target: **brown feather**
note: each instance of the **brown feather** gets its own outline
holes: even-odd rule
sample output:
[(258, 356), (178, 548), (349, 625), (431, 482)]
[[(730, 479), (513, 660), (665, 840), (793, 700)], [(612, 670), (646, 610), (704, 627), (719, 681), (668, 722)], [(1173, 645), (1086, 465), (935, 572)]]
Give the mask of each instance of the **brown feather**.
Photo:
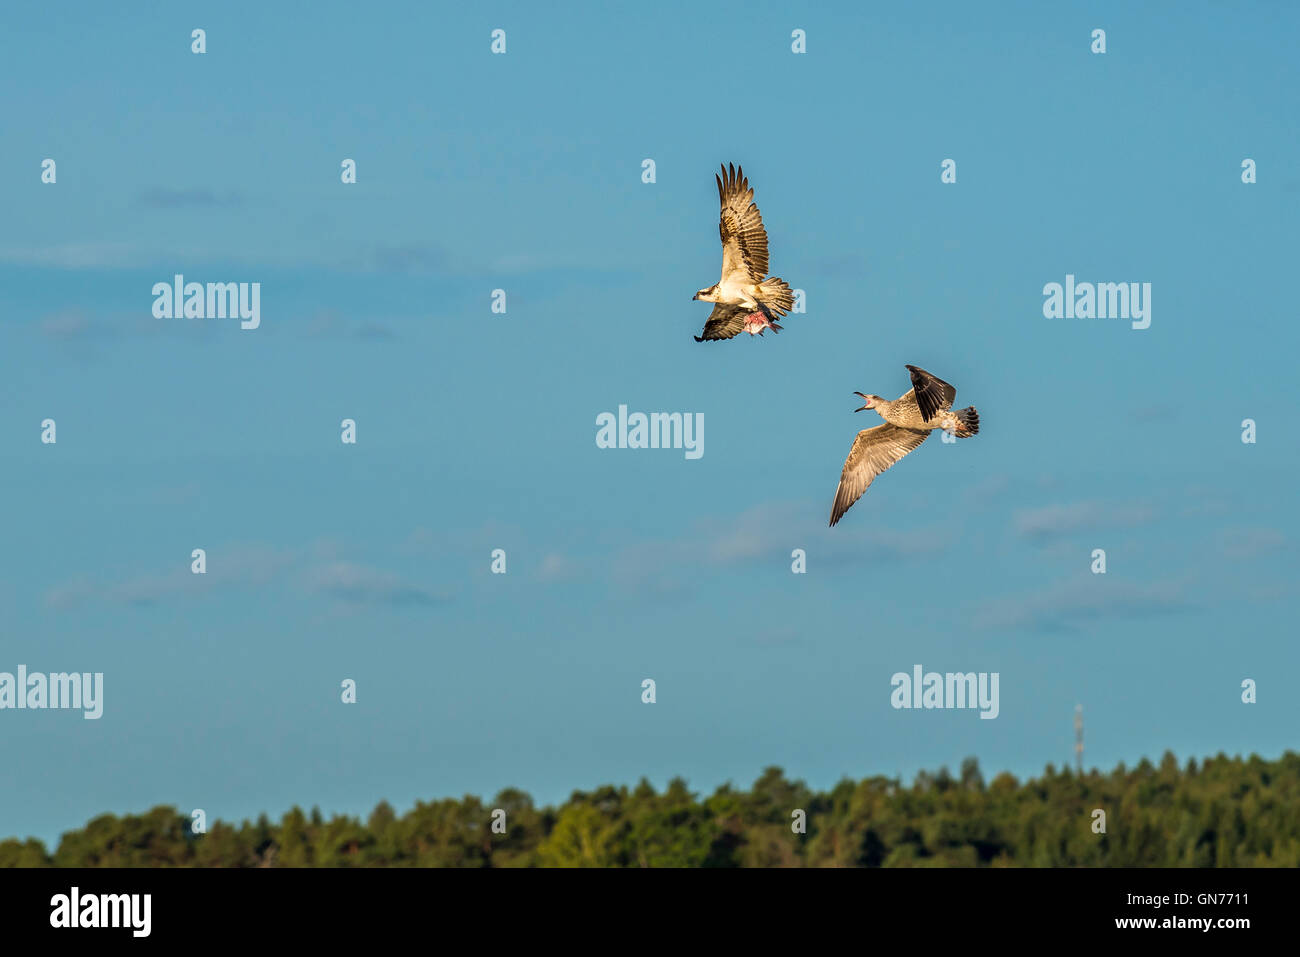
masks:
[(834, 526), (848, 509), (857, 501), (878, 475), (891, 467), (922, 443), (929, 436), (929, 432), (901, 428), (888, 423), (859, 432), (844, 465), (831, 512), (830, 525)]
[(740, 271), (747, 284), (761, 283), (767, 276), (769, 265), (767, 238), (760, 211), (753, 201), (754, 193), (743, 174), (743, 168), (722, 167), (722, 177), (715, 175), (718, 185), (721, 210), (720, 214), (719, 231), (723, 249), (722, 283), (726, 283), (729, 277)]

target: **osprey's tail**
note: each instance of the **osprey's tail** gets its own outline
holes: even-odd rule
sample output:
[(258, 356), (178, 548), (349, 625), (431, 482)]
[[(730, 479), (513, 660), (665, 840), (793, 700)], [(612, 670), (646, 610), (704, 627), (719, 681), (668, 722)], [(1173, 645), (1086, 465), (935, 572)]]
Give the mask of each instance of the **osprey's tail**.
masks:
[(793, 293), (789, 285), (780, 278), (774, 277), (765, 280), (759, 284), (759, 302), (778, 316), (785, 315), (794, 305)]

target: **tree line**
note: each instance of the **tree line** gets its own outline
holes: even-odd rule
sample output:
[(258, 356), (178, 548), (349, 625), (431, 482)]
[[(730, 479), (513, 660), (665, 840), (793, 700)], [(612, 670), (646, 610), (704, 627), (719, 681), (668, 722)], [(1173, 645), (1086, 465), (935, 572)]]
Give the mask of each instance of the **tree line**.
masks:
[(920, 772), (909, 786), (888, 776), (841, 781), (828, 791), (814, 791), (770, 766), (746, 792), (725, 784), (707, 797), (696, 796), (680, 778), (659, 792), (647, 782), (575, 793), (560, 807), (538, 807), (522, 790), (505, 789), (488, 803), (474, 796), (418, 803), (402, 816), (383, 801), (365, 819), (291, 808), (276, 824), (265, 816), (236, 825), (219, 821), (196, 835), (190, 817), (171, 807), (157, 807), (143, 814), (103, 815), (64, 835), (52, 853), (38, 839), (0, 841), (0, 867), (641, 867), (1158, 866), (1300, 866), (1300, 755), (1289, 751), (1277, 760), (1219, 756), (1181, 766), (1170, 752), (1156, 766), (1144, 758), (1136, 767), (1080, 773), (1048, 765), (1041, 777), (1022, 782), (1004, 772), (986, 784), (974, 758), (965, 760), (958, 774)]

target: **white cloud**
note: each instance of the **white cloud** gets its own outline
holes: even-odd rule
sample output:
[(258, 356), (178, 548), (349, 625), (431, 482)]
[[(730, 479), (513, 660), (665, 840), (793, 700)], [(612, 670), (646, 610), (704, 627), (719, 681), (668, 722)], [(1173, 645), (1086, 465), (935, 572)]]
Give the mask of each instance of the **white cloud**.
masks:
[(191, 556), (181, 554), (172, 570), (140, 574), (117, 581), (103, 582), (83, 577), (49, 588), (44, 596), (48, 606), (62, 608), (97, 602), (148, 605), (170, 599), (208, 596), (225, 588), (262, 588), (292, 584), (306, 594), (322, 594), (343, 602), (404, 605), (432, 605), (444, 597), (434, 591), (404, 579), (393, 572), (339, 559), (340, 545), (323, 539), (302, 547), (284, 549), (262, 544), (236, 544), (206, 549), (206, 573), (198, 576), (190, 571)]
[(1155, 516), (1153, 509), (1143, 504), (1115, 504), (1088, 501), (1017, 510), (1013, 517), (1014, 529), (1020, 536), (1039, 542), (1046, 542), (1077, 531), (1119, 527), (1130, 527), (1152, 521)]
[(973, 621), (982, 628), (1020, 628), (1067, 629), (1106, 619), (1145, 617), (1187, 610), (1193, 607), (1186, 583), (1172, 581), (1137, 583), (1102, 575), (1083, 574), (1023, 595), (1000, 597), (986, 601), (977, 610)]

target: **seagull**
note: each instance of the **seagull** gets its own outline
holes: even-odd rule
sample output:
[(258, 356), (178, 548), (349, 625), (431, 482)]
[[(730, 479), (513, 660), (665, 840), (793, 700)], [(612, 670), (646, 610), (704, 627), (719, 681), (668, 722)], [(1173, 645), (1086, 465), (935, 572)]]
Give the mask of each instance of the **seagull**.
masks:
[(979, 415), (973, 406), (954, 411), (952, 405), (956, 392), (954, 387), (916, 366), (906, 365), (914, 388), (896, 400), (886, 400), (877, 395), (854, 392), (866, 402), (858, 411), (873, 409), (885, 420), (885, 424), (859, 432), (844, 465), (830, 515), (830, 526), (834, 526), (870, 485), (875, 478), (920, 445), (935, 428), (960, 438), (971, 437), (979, 432)]
[(742, 332), (760, 336), (769, 328), (778, 333), (782, 328), (775, 320), (794, 306), (792, 289), (780, 278), (767, 278), (768, 260), (767, 238), (759, 209), (753, 202), (754, 195), (741, 168), (729, 165), (721, 168), (721, 177), (715, 173), (721, 206), (719, 229), (723, 251), (723, 259), (720, 282), (698, 291), (692, 299), (715, 303), (701, 335), (693, 337), (698, 342), (731, 338)]

